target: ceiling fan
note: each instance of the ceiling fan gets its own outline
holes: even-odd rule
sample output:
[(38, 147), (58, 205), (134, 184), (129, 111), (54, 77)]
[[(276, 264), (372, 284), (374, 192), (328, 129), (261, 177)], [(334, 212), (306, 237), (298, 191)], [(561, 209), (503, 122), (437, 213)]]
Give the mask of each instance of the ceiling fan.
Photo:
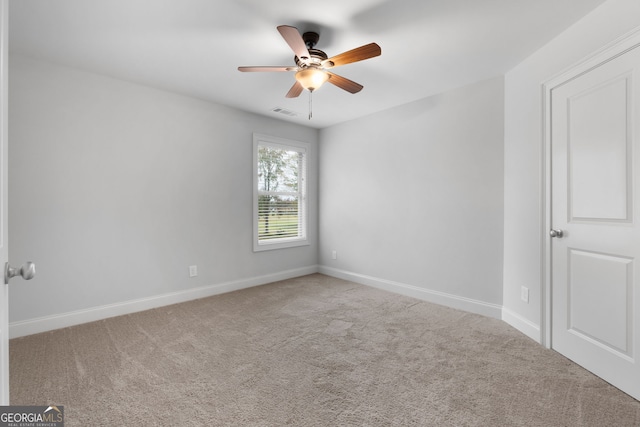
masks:
[(328, 70), (335, 67), (364, 60), (381, 55), (381, 48), (375, 42), (350, 50), (329, 58), (325, 52), (314, 48), (319, 39), (319, 34), (314, 32), (305, 32), (302, 36), (296, 27), (284, 25), (276, 27), (295, 54), (295, 66), (242, 66), (237, 69), (243, 72), (282, 72), (295, 71), (296, 81), (286, 95), (287, 98), (294, 98), (299, 96), (305, 88), (311, 93), (327, 81), (344, 90), (351, 93), (356, 93), (362, 90), (363, 86), (353, 81), (338, 75)]

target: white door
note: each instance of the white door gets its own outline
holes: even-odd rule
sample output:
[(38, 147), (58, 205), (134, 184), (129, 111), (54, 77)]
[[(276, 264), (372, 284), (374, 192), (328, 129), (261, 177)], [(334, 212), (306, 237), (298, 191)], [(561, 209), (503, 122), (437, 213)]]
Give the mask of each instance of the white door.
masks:
[[(8, 101), (7, 97), (8, 79), (8, 0), (0, 0), (0, 248), (0, 268), (3, 268), (8, 260), (7, 219), (7, 181), (8, 173), (7, 152), (7, 123)], [(4, 280), (0, 280), (0, 405), (9, 405), (9, 363), (8, 306), (8, 286), (4, 284)]]
[(640, 48), (635, 48), (551, 89), (551, 234), (556, 235), (552, 240), (551, 344), (552, 348), (634, 397), (640, 400), (640, 206), (638, 202), (640, 194)]

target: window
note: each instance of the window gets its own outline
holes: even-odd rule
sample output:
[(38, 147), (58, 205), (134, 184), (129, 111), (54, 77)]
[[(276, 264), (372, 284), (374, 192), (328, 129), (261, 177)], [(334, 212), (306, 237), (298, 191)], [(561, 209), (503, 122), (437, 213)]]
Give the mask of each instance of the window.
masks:
[(304, 245), (308, 245), (307, 234), (306, 166), (309, 144), (301, 142), (288, 140), (254, 133), (254, 251), (258, 251)]

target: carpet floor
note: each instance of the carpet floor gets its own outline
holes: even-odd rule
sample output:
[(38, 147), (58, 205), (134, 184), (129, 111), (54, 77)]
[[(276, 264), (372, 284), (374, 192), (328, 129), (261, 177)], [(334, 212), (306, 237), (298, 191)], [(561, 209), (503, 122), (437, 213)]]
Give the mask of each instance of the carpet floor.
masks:
[(640, 403), (555, 352), (542, 347), (503, 322), (322, 275), (313, 275), (16, 339), (10, 341), (11, 405), (64, 405), (66, 426), (540, 426), (640, 426)]

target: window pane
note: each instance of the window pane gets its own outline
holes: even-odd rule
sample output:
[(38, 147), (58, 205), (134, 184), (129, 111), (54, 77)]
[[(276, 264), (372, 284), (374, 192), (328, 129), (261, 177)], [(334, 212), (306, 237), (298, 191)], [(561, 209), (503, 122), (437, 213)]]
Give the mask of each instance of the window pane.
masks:
[(291, 238), (300, 236), (299, 204), (299, 200), (297, 196), (280, 196), (260, 195), (258, 201), (258, 232), (260, 240), (264, 240), (280, 238)]
[(302, 153), (297, 151), (280, 149), (266, 146), (258, 146), (258, 190), (269, 192), (297, 192), (299, 187), (299, 174), (302, 157)]

